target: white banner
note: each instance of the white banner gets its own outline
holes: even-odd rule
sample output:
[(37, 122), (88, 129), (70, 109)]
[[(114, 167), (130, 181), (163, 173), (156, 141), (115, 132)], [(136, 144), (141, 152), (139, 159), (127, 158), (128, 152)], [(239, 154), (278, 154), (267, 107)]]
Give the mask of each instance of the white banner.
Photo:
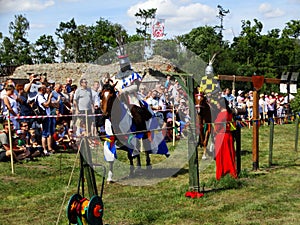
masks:
[(153, 23), (152, 30), (152, 34), (153, 38), (158, 39), (162, 39), (165, 35), (164, 33), (165, 19), (158, 19)]

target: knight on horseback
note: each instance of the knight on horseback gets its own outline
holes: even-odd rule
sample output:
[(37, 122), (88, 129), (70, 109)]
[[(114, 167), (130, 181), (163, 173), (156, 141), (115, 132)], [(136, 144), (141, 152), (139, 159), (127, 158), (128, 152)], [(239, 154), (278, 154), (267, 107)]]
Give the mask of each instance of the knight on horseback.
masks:
[[(205, 129), (210, 129), (211, 125), (211, 124), (215, 119), (218, 113), (217, 107), (217, 103), (220, 96), (221, 89), (220, 88), (220, 84), (218, 80), (218, 77), (214, 74), (214, 70), (212, 65), (215, 59), (216, 55), (215, 53), (212, 58), (209, 62), (205, 70), (205, 74), (202, 78), (198, 87), (197, 88), (198, 93), (200, 93), (204, 94), (207, 100), (207, 102), (210, 108), (209, 119), (207, 119), (209, 122), (206, 121), (207, 124), (204, 124)], [(214, 139), (212, 136), (211, 140), (210, 151), (212, 154), (214, 151), (214, 145), (213, 141)], [(204, 150), (203, 154), (202, 159), (207, 159), (206, 152), (206, 146), (204, 146)], [(207, 144), (209, 136), (205, 140), (206, 144)], [(202, 143), (204, 142), (200, 140), (201, 144), (200, 142), (200, 146), (204, 144)], [(213, 135), (212, 132), (209, 131), (210, 134)]]
[(200, 82), (198, 89), (199, 92), (203, 92), (205, 93), (209, 103), (211, 107), (215, 108), (218, 100), (220, 96), (220, 90), (221, 92), (220, 86), (220, 82), (219, 84), (218, 77), (214, 74), (214, 70), (212, 65), (215, 59), (216, 55), (215, 53), (212, 58), (209, 62), (205, 70), (205, 76), (203, 76)]

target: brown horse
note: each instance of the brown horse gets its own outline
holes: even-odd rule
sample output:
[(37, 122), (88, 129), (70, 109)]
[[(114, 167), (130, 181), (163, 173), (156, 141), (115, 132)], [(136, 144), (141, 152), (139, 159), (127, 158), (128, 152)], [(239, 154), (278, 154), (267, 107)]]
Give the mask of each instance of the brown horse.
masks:
[(198, 126), (199, 137), (198, 146), (203, 147), (203, 154), (202, 159), (207, 159), (206, 155), (208, 142), (211, 134), (212, 128), (212, 116), (211, 109), (204, 92), (196, 92), (194, 96), (195, 107), (196, 109), (197, 114), (196, 119), (196, 123), (199, 127)]
[[(104, 85), (100, 93), (101, 103), (101, 108), (103, 116), (111, 120), (113, 132), (116, 134), (116, 137), (122, 145), (120, 148), (127, 151), (127, 155), (131, 165), (130, 174), (133, 175), (134, 169), (133, 158), (137, 158), (137, 167), (140, 168), (141, 164), (139, 152), (140, 152), (142, 147), (144, 147), (146, 156), (146, 164), (147, 168), (151, 168), (151, 164), (150, 155), (151, 151), (149, 145), (147, 128), (146, 121), (150, 119), (152, 115), (144, 106), (128, 105), (125, 106), (130, 110), (132, 122), (132, 126), (135, 131), (130, 134), (121, 134), (123, 133), (119, 125), (122, 121), (124, 113), (126, 109), (122, 103), (127, 102), (126, 96), (122, 94), (118, 97), (115, 90), (116, 83), (112, 85), (108, 83)], [(129, 146), (128, 141), (132, 135), (139, 136), (139, 141), (136, 142), (136, 146)]]

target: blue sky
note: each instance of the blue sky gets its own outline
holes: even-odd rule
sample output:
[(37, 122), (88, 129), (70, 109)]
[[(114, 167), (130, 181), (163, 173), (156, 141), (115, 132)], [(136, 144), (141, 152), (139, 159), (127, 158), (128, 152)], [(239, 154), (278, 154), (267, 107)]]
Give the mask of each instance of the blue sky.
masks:
[(6, 36), (8, 36), (8, 31), (9, 23), (14, 20), (14, 16), (18, 14), (24, 15), (30, 21), (30, 29), (28, 33), (28, 38), (31, 42), (35, 42), (42, 34), (53, 35), (60, 22), (66, 22), (74, 18), (77, 24), (93, 25), (101, 17), (115, 23), (119, 23), (127, 30), (129, 34), (134, 34), (136, 26), (136, 19), (134, 15), (140, 7), (141, 9), (157, 8), (157, 17), (165, 20), (165, 31), (167, 34), (166, 38), (171, 38), (177, 35), (188, 33), (193, 28), (207, 25), (212, 26), (219, 25), (219, 21), (216, 16), (218, 12), (217, 5), (221, 5), (225, 9), (229, 9), (230, 13), (224, 18), (224, 35), (225, 39), (231, 41), (234, 36), (239, 36), (241, 29), (241, 20), (248, 20), (253, 21), (255, 17), (264, 24), (263, 33), (275, 28), (283, 29), (288, 21), (300, 19), (300, 0), (222, 0), (150, 0), (109, 0), (105, 1), (101, 0), (0, 0), (0, 31)]

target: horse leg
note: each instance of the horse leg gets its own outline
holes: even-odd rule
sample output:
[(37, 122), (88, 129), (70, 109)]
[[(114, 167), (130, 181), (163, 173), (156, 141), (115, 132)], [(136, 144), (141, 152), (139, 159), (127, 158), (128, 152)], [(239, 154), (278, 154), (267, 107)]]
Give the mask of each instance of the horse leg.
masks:
[(151, 170), (152, 168), (150, 154), (150, 152), (148, 151), (145, 152), (146, 160), (146, 166), (147, 170)]
[(205, 159), (203, 160), (207, 159), (206, 153), (207, 151), (208, 138), (207, 136), (208, 134), (209, 124), (204, 123), (201, 134), (202, 140), (201, 139), (203, 150), (203, 154), (202, 159)]
[(146, 136), (145, 139), (141, 139), (143, 140), (143, 148), (144, 148), (143, 150), (145, 151), (146, 161), (146, 168), (148, 169), (152, 169), (151, 162), (150, 154), (151, 152), (151, 144), (149, 140), (148, 140)]
[(141, 171), (141, 160), (140, 155), (136, 155), (138, 156), (135, 156), (136, 160), (136, 164), (137, 168), (136, 167), (135, 173), (140, 173)]
[(130, 174), (129, 175), (130, 177), (134, 175), (134, 163), (132, 154), (129, 148), (127, 151), (127, 157), (130, 163)]
[(109, 168), (107, 180), (107, 183), (112, 183), (113, 181), (112, 176), (113, 178), (113, 166), (114, 162), (112, 161), (113, 162), (109, 162)]

